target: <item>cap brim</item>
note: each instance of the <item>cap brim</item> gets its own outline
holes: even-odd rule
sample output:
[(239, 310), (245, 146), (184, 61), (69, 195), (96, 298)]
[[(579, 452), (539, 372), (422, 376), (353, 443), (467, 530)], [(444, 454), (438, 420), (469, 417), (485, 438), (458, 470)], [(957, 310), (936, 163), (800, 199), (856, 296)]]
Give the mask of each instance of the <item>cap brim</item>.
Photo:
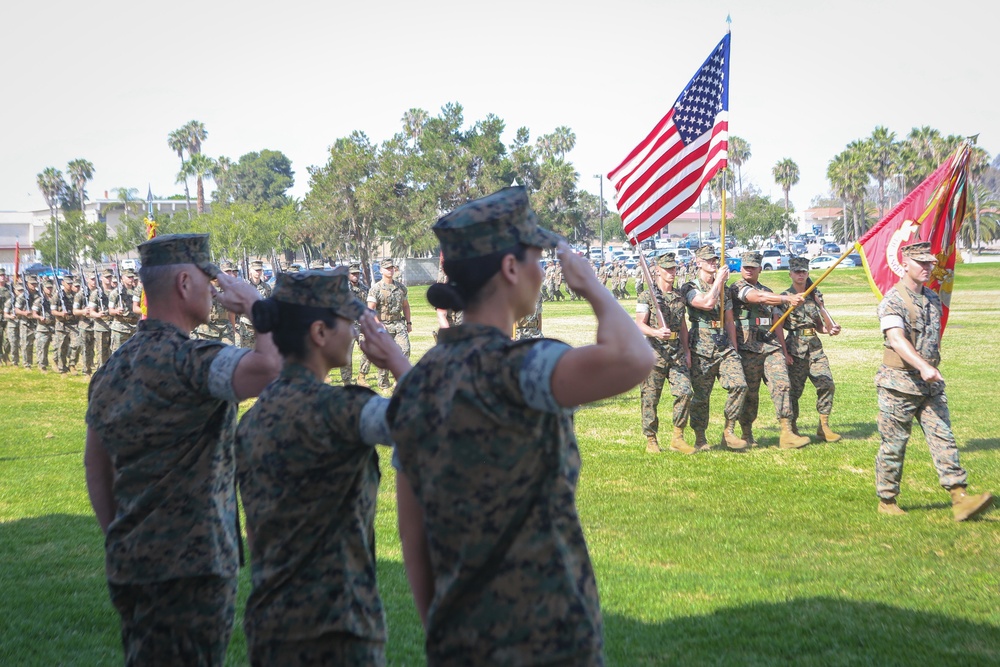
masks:
[(751, 268), (760, 268), (761, 266), (759, 263), (741, 262), (741, 266)]
[(216, 279), (222, 271), (218, 265), (209, 262), (205, 262), (197, 265), (197, 267), (205, 273), (212, 279)]
[(912, 257), (917, 261), (924, 262), (933, 262), (937, 263), (938, 259), (937, 257), (931, 254), (923, 254)]
[(338, 315), (353, 320), (358, 320), (367, 310), (367, 306), (359, 300), (354, 298), (342, 306), (338, 307), (336, 311)]
[(523, 244), (544, 249), (552, 249), (558, 246), (559, 243), (564, 240), (563, 237), (556, 233), (536, 226), (535, 230), (525, 236), (521, 241)]

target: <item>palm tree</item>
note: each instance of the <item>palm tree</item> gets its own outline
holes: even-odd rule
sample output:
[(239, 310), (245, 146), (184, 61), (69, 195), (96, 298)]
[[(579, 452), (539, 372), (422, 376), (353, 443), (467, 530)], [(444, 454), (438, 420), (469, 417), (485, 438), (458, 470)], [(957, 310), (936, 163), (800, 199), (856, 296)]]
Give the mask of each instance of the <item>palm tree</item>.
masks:
[(86, 198), (85, 189), (86, 183), (93, 178), (94, 172), (94, 165), (86, 159), (76, 159), (68, 163), (67, 168), (71, 181), (77, 192), (80, 205), (80, 210), (84, 212), (85, 196)]
[(833, 158), (828, 166), (827, 175), (834, 193), (839, 198), (844, 202), (844, 241), (849, 238), (849, 229), (847, 223), (848, 207), (852, 211), (854, 239), (859, 238), (862, 232), (862, 224), (859, 220), (859, 214), (864, 213), (864, 200), (869, 170), (866, 153), (863, 142), (855, 141), (844, 151)]
[(47, 167), (41, 173), (37, 174), (37, 184), (49, 209), (54, 231), (55, 245), (55, 258), (57, 267), (59, 263), (58, 240), (58, 227), (57, 210), (60, 198), (64, 193), (67, 187), (61, 171), (52, 167)]
[[(175, 151), (181, 162), (181, 173), (183, 173), (185, 164), (184, 153), (188, 146), (187, 137), (185, 126), (173, 131), (168, 134), (168, 146)], [(175, 183), (183, 182), (184, 186), (187, 209), (189, 220), (191, 216), (190, 211), (190, 195), (187, 180), (179, 175)]]
[(184, 176), (192, 176), (196, 178), (197, 211), (200, 215), (205, 212), (205, 199), (204, 194), (203, 179), (209, 179), (213, 178), (214, 173), (217, 168), (217, 164), (215, 160), (201, 153), (194, 153), (185, 164)]
[(187, 123), (182, 129), (185, 134), (189, 156), (193, 156), (201, 152), (201, 144), (207, 137), (207, 131), (203, 123), (199, 121), (193, 120)]
[(229, 186), (228, 179), (229, 173), (234, 165), (231, 159), (225, 156), (220, 156), (215, 162), (215, 167), (212, 173), (212, 176), (218, 187), (214, 196), (217, 200), (228, 201), (229, 196), (225, 189)]
[(574, 148), (576, 143), (576, 135), (568, 126), (558, 126), (551, 136), (552, 151), (558, 154), (559, 159), (564, 159), (566, 154)]
[(977, 255), (982, 253), (981, 214), (982, 210), (981, 197), (985, 188), (981, 187), (982, 179), (990, 163), (990, 156), (985, 150), (979, 147), (972, 147), (969, 158), (968, 169), (968, 182), (973, 194), (973, 213), (975, 225), (975, 244)]
[(419, 108), (412, 108), (405, 112), (401, 120), (407, 135), (413, 140), (413, 150), (416, 151), (418, 142), (423, 132), (423, 128), (428, 119), (428, 112)]
[(983, 184), (972, 185), (970, 177), (970, 184), (975, 204), (974, 208), (967, 208), (964, 222), (959, 231), (959, 238), (964, 248), (969, 249), (976, 248), (979, 254), (983, 242), (989, 243), (1000, 239), (1000, 202), (994, 197), (992, 192)]
[(867, 150), (869, 154), (870, 166), (870, 174), (878, 182), (878, 194), (879, 216), (880, 220), (884, 215), (885, 209), (885, 183), (891, 175), (897, 172), (899, 151), (899, 145), (895, 142), (896, 134), (883, 126), (877, 126), (866, 143)]
[[(730, 135), (728, 143), (728, 159), (730, 163), (736, 167), (739, 186), (739, 194), (741, 198), (743, 194), (741, 168), (751, 157), (751, 148), (749, 143), (744, 139), (735, 135)], [(734, 190), (736, 185), (734, 182)]]
[[(773, 175), (777, 184), (781, 185), (784, 195), (786, 217), (789, 211), (789, 196), (790, 188), (799, 182), (800, 175), (799, 168), (795, 162), (790, 158), (784, 158), (775, 164), (772, 170)], [(786, 245), (788, 241), (787, 236), (787, 226), (786, 229)]]

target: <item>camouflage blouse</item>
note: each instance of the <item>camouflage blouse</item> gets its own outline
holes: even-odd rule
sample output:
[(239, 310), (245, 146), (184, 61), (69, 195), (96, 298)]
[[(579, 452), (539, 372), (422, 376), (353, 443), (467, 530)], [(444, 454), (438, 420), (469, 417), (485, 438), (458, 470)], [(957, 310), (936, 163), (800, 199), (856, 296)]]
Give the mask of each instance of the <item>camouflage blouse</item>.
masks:
[(376, 583), (374, 520), (380, 473), (374, 443), (389, 441), (384, 418), (388, 400), (363, 387), (326, 385), (302, 365), (286, 364), (280, 376), (263, 391), (258, 400), (240, 421), (236, 441), (238, 479), (246, 516), (250, 543), (253, 589), (246, 605), (245, 628), (254, 641), (277, 639), (295, 641), (315, 638), (327, 633), (344, 633), (367, 640), (386, 641), (384, 612)]
[[(824, 327), (824, 321), (816, 298), (822, 299), (822, 295), (818, 289), (810, 293), (802, 305), (794, 309), (785, 320), (783, 327), (785, 331), (786, 349), (795, 358), (807, 358), (823, 349), (822, 343), (819, 335), (806, 336), (800, 333), (803, 329), (818, 329)], [(790, 286), (782, 294), (792, 295), (798, 293)]]
[(656, 329), (660, 327), (658, 312), (653, 300), (653, 293), (655, 292), (668, 327), (671, 331), (679, 334), (677, 339), (664, 341), (651, 337), (646, 337), (650, 345), (656, 354), (656, 363), (659, 368), (678, 364), (682, 366), (687, 366), (680, 341), (679, 335), (684, 323), (685, 307), (685, 302), (679, 291), (673, 290), (664, 295), (656, 285), (649, 290), (644, 290), (637, 298), (637, 314), (649, 313), (648, 324), (651, 328)]
[(734, 306), (734, 321), (739, 350), (765, 354), (771, 353), (780, 349), (779, 343), (773, 335), (769, 336), (768, 331), (774, 318), (780, 317), (780, 313), (776, 314), (776, 308), (762, 304), (753, 304), (748, 301), (748, 296), (754, 289), (770, 294), (772, 290), (759, 282), (754, 284), (742, 278), (727, 288), (731, 295)]
[(395, 463), (410, 483), (423, 512), (435, 592), (428, 611), (426, 649), (429, 664), (546, 664), (559, 661), (575, 664), (599, 664), (602, 647), (602, 625), (595, 578), (574, 502), (581, 462), (574, 431), (572, 410), (559, 407), (551, 393), (551, 373), (569, 346), (550, 338), (512, 342), (508, 333), (485, 325), (467, 324), (440, 332), (438, 342), (399, 383), (387, 415), (398, 457)]
[[(902, 328), (907, 339), (912, 341), (915, 333), (915, 350), (921, 357), (936, 368), (940, 362), (940, 351), (942, 307), (938, 295), (923, 286), (919, 294), (911, 291), (898, 283), (886, 293), (877, 310), (884, 339), (883, 347), (892, 349), (885, 333), (889, 328)], [(944, 390), (943, 381), (929, 384), (922, 379), (918, 371), (892, 368), (882, 364), (876, 373), (875, 380), (876, 386), (914, 395), (935, 395)], [(916, 321), (912, 321), (898, 289), (907, 289), (916, 309)]]
[[(688, 307), (688, 314), (690, 323), (689, 334), (689, 345), (691, 352), (710, 359), (718, 352), (725, 354), (726, 349), (734, 350), (722, 322), (718, 321), (719, 313), (718, 305), (710, 311), (702, 310), (690, 304), (700, 294), (706, 294), (711, 290), (711, 286), (696, 276), (692, 280), (687, 282), (679, 289)], [(724, 300), (724, 310), (731, 311), (733, 307), (732, 297), (729, 289), (723, 289), (722, 293)], [(718, 322), (718, 329), (709, 328), (713, 322)]]
[(367, 302), (375, 304), (373, 308), (378, 316), (379, 320), (386, 324), (405, 321), (403, 308), (403, 304), (407, 299), (407, 288), (398, 282), (388, 283), (381, 281), (371, 287), (367, 296)]
[(214, 341), (194, 341), (172, 324), (149, 319), (140, 321), (137, 332), (94, 375), (90, 383), (86, 423), (100, 438), (114, 465), (113, 495), (118, 508), (105, 539), (107, 579), (112, 583), (141, 584), (195, 576), (237, 576), (237, 554), (235, 474), (233, 447), (237, 405), (231, 382), (236, 367), (246, 352)]

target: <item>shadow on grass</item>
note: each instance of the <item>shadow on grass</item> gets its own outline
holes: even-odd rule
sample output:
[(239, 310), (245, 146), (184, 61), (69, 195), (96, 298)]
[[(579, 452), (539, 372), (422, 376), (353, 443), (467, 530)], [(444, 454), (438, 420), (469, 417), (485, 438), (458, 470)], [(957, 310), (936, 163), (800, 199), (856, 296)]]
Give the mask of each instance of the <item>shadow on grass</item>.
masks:
[[(994, 626), (935, 613), (903, 609), (878, 602), (858, 602), (818, 597), (778, 603), (747, 604), (650, 623), (609, 611), (604, 612), (607, 665), (848, 665), (863, 664), (896, 665), (950, 664), (958, 658), (965, 664), (1000, 664), (1000, 629)], [(119, 621), (109, 602), (103, 570), (103, 540), (93, 517), (60, 514), (0, 523), (0, 593), (4, 601), (4, 613), (0, 615), (0, 664), (37, 665), (68, 664), (120, 664)], [(389, 665), (423, 665), (423, 636), (401, 562), (379, 559), (378, 578), (391, 636), (387, 648)], [(241, 573), (236, 622), (226, 665), (247, 665), (245, 640), (240, 625), (249, 585), (247, 569)], [(684, 596), (695, 591), (663, 591), (662, 596)], [(641, 601), (627, 600), (621, 602), (631, 607)], [(617, 601), (605, 600), (606, 608)]]
[[(831, 422), (831, 426), (833, 430), (840, 434), (846, 439), (866, 439), (876, 434), (877, 430), (876, 422), (872, 422), (852, 423), (840, 425)], [(801, 417), (800, 419), (800, 431), (802, 430)]]
[(82, 456), (84, 451), (79, 449), (68, 452), (64, 452), (43, 454), (19, 456), (14, 456), (0, 457), (0, 462), (16, 461), (20, 460), (37, 459), (71, 456)]
[(817, 597), (770, 604), (755, 604), (721, 609), (706, 615), (682, 617), (658, 624), (644, 623), (615, 614), (605, 614), (605, 644), (608, 665), (854, 665), (858, 664), (903, 665), (946, 664), (961, 656), (961, 661), (970, 664), (997, 664), (1000, 659), (1000, 634), (997, 627), (938, 614), (908, 610), (881, 603), (859, 602)]
[(986, 451), (1000, 449), (1000, 439), (996, 438), (990, 438), (986, 439), (973, 439), (965, 441), (965, 442), (961, 448), (964, 451)]

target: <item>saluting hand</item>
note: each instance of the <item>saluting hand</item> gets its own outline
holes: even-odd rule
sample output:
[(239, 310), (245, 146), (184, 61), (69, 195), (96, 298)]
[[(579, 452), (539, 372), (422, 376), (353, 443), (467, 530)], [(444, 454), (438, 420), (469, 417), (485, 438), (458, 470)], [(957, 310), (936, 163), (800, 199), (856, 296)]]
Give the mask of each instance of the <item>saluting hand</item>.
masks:
[(262, 297), (254, 285), (220, 271), (217, 278), (223, 292), (221, 292), (212, 287), (213, 295), (225, 309), (239, 315), (250, 315), (253, 303)]
[(368, 311), (359, 318), (360, 331), (364, 338), (359, 341), (360, 347), (369, 360), (377, 367), (389, 370), (397, 380), (411, 367), (409, 360), (405, 357), (396, 343), (392, 334), (388, 333), (383, 324), (376, 319), (373, 312)]
[(593, 291), (601, 286), (591, 266), (589, 261), (573, 252), (564, 240), (556, 247), (556, 253), (562, 268), (564, 280), (570, 289), (588, 300)]

